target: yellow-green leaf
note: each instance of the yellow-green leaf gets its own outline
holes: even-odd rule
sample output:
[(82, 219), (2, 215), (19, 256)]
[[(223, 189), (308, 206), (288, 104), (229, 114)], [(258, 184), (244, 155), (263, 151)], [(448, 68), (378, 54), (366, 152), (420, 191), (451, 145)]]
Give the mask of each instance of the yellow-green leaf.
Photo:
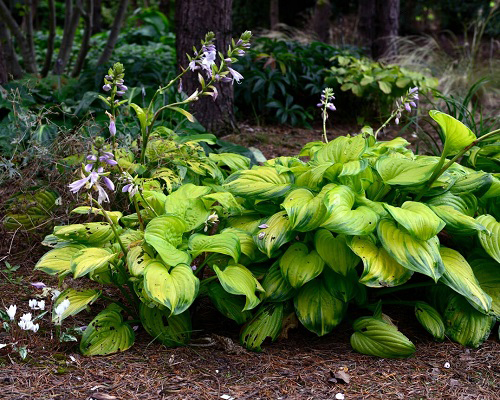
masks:
[(468, 236), (475, 234), (478, 231), (486, 231), (486, 228), (478, 222), (472, 217), (464, 214), (450, 206), (444, 205), (435, 206), (431, 205), (429, 206), (446, 224), (446, 230), (450, 233), (455, 235)]
[(385, 183), (391, 185), (416, 185), (426, 182), (431, 176), (436, 164), (436, 160), (415, 160), (404, 158), (397, 158), (388, 156), (384, 156), (379, 158), (376, 164), (376, 169)]
[(211, 236), (200, 234), (195, 234), (190, 237), (188, 245), (193, 258), (195, 258), (200, 254), (204, 252), (220, 253), (232, 257), (235, 263), (238, 262), (241, 252), (241, 247), (238, 235), (232, 232), (227, 231), (222, 233)]
[(326, 208), (323, 202), (324, 197), (327, 190), (322, 190), (316, 197), (312, 192), (307, 189), (300, 188), (292, 191), (286, 197), (282, 204), (282, 206), (286, 211), (289, 218), (291, 229), (301, 232), (305, 232), (313, 230), (320, 226), (325, 218)]
[[(103, 216), (104, 215), (101, 209), (95, 207), (85, 206), (79, 206), (72, 210), (71, 213), (77, 214), (88, 215), (88, 214), (99, 215)], [(106, 211), (106, 213), (113, 223), (117, 224), (119, 220), (123, 215), (123, 213), (119, 211)]]
[(139, 309), (141, 322), (146, 331), (155, 339), (167, 347), (175, 347), (182, 346), (188, 343), (191, 337), (192, 330), (190, 313), (186, 311), (181, 314), (171, 316), (169, 310), (162, 310), (157, 307), (149, 307), (142, 302)]
[(280, 263), (281, 271), (284, 277), (290, 284), (294, 288), (299, 288), (309, 281), (313, 279), (323, 271), (324, 266), (324, 262), (317, 252), (313, 249), (310, 253), (306, 244), (302, 243), (293, 243), (286, 251), (280, 259)]
[(500, 319), (500, 264), (493, 260), (489, 259), (475, 259), (470, 262), (470, 265), (481, 287), (492, 299), (491, 310), (492, 314), (496, 316), (497, 319)]
[(254, 239), (260, 251), (269, 257), (284, 244), (290, 241), (293, 237), (293, 231), (290, 226), (289, 218), (285, 211), (281, 211), (270, 217), (265, 223), (269, 227), (260, 229), (254, 236)]
[(206, 292), (219, 312), (223, 315), (233, 320), (238, 324), (242, 324), (249, 320), (252, 316), (251, 311), (241, 311), (244, 310), (246, 298), (229, 293), (225, 290), (219, 282), (214, 281), (209, 283)]
[(261, 351), (261, 345), (267, 337), (270, 337), (272, 341), (276, 340), (282, 329), (282, 324), (284, 313), (284, 307), (282, 303), (270, 303), (262, 306), (256, 314), (242, 329), (240, 336), (240, 341), (243, 346), (252, 351)]
[(111, 226), (107, 223), (103, 222), (90, 222), (92, 223), (76, 224), (61, 226), (55, 226), (53, 234), (59, 238), (64, 240), (77, 242), (83, 244), (93, 245), (100, 244), (113, 240), (114, 236)]
[(445, 141), (443, 150), (443, 154), (446, 156), (456, 154), (466, 147), (473, 143), (476, 139), (475, 135), (466, 125), (449, 115), (436, 110), (432, 110), (428, 113), (440, 126), (445, 136)]
[(485, 215), (481, 215), (475, 220), (489, 231), (482, 231), (478, 233), (479, 240), (482, 246), (487, 253), (495, 260), (500, 263), (500, 223), (492, 216), (487, 214)]
[[(68, 288), (60, 294), (53, 304), (52, 311), (52, 322), (59, 323), (69, 316), (75, 315), (84, 309), (85, 309), (99, 298), (101, 292), (97, 290), (90, 290), (78, 291), (72, 288)], [(64, 300), (69, 300), (69, 306), (59, 315), (57, 315), (56, 310)]]
[(178, 300), (175, 286), (172, 278), (166, 265), (158, 261), (153, 260), (153, 261), (148, 262), (143, 274), (144, 278), (144, 288), (149, 298), (166, 307), (172, 312), (175, 308)]
[(71, 269), (74, 275), (74, 279), (81, 277), (97, 269), (105, 267), (118, 255), (107, 249), (101, 248), (84, 248), (74, 255), (71, 261)]
[(356, 267), (360, 260), (358, 256), (350, 249), (346, 242), (346, 237), (343, 235), (337, 235), (335, 238), (332, 233), (325, 229), (320, 229), (315, 232), (314, 241), (315, 248), (319, 255), (332, 270), (344, 276), (347, 276), (348, 272)]
[(262, 281), (262, 286), (265, 291), (263, 299), (269, 302), (280, 302), (288, 300), (296, 294), (296, 290), (292, 287), (284, 277), (281, 269), (279, 259), (269, 269), (264, 277)]
[(415, 314), (417, 319), (424, 328), (438, 341), (443, 341), (445, 336), (445, 328), (443, 320), (441, 316), (438, 311), (427, 303), (422, 301), (415, 302)]
[(293, 173), (287, 172), (279, 174), (275, 168), (269, 167), (257, 167), (251, 170), (238, 171), (229, 176), (226, 180), (223, 186), (225, 189), (237, 196), (261, 199), (268, 199), (281, 197), (285, 195), (291, 187), (294, 177)]
[(71, 260), (75, 254), (86, 247), (79, 244), (70, 244), (62, 247), (59, 247), (49, 251), (41, 257), (35, 266), (35, 269), (40, 270), (50, 275), (63, 274), (69, 273), (71, 270)]

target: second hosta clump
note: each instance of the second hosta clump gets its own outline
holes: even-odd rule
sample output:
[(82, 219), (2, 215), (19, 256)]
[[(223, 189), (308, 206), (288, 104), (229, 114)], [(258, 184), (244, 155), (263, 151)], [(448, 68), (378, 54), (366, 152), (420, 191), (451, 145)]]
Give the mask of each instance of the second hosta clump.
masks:
[[(85, 331), (81, 344), (82, 354), (106, 354), (127, 349), (133, 344), (135, 333), (131, 326), (139, 320), (146, 331), (167, 346), (188, 344), (191, 334), (191, 306), (197, 297), (207, 296), (224, 316), (242, 324), (241, 343), (249, 349), (260, 350), (265, 338), (277, 339), (285, 322), (295, 315), (305, 328), (319, 335), (330, 333), (355, 306), (375, 310), (375, 315), (355, 320), (351, 343), (356, 351), (383, 357), (407, 357), (414, 353), (415, 347), (379, 309), (380, 300), (395, 303), (391, 293), (415, 287), (423, 288), (401, 304), (414, 307), (417, 319), (438, 340), (448, 337), (465, 345), (477, 347), (486, 339), (500, 313), (499, 246), (500, 216), (498, 202), (500, 183), (494, 174), (469, 169), (454, 161), (478, 141), (468, 128), (445, 113), (431, 112), (447, 137), (442, 158), (414, 155), (403, 138), (380, 142), (370, 133), (339, 137), (327, 143), (317, 142), (308, 143), (297, 157), (279, 157), (249, 169), (235, 170), (221, 183), (219, 178), (205, 176), (198, 185), (188, 183), (166, 195), (158, 184), (133, 194), (138, 214), (123, 216), (121, 212), (96, 211), (106, 217), (106, 222), (94, 222), (58, 227), (46, 242), (55, 247), (38, 262), (37, 268), (59, 276), (87, 277), (102, 284), (114, 284), (121, 290), (122, 298), (97, 315)], [(98, 290), (78, 291), (68, 288), (57, 301), (68, 299), (71, 303), (62, 318), (75, 314), (102, 295)], [(220, 166), (222, 176), (228, 173), (223, 159)]]

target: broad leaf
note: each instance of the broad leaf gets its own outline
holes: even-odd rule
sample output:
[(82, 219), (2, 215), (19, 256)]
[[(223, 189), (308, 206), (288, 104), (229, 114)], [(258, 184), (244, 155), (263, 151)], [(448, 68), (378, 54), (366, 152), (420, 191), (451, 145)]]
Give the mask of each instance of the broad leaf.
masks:
[(314, 241), (315, 248), (319, 255), (332, 270), (344, 276), (347, 276), (348, 272), (356, 267), (360, 260), (358, 256), (352, 251), (346, 243), (346, 237), (343, 235), (337, 235), (335, 238), (332, 233), (325, 229), (320, 229), (315, 232)]
[[(104, 215), (101, 209), (95, 207), (85, 206), (79, 206), (72, 210), (71, 213), (76, 214), (88, 215), (90, 214), (103, 216)], [(119, 211), (106, 211), (106, 213), (113, 223), (117, 224), (120, 219), (123, 215), (123, 213)]]
[(443, 320), (441, 316), (438, 311), (427, 303), (422, 301), (418, 301), (415, 305), (415, 314), (417, 319), (424, 328), (433, 336), (435, 340), (439, 341), (443, 341), (445, 337), (445, 328)]
[[(86, 308), (98, 299), (101, 293), (100, 291), (96, 290), (90, 290), (78, 291), (71, 288), (68, 288), (60, 294), (53, 304), (52, 310), (52, 322), (59, 323), (63, 320), (69, 316), (75, 315), (81, 311)], [(60, 316), (56, 314), (55, 310), (65, 300), (69, 300), (69, 306), (64, 310)]]
[(482, 246), (487, 253), (500, 264), (500, 223), (496, 221), (495, 217), (485, 214), (487, 215), (481, 215), (475, 219), (476, 221), (485, 227), (488, 231), (482, 231), (478, 233), (479, 240)]
[(229, 293), (224, 289), (220, 283), (215, 281), (208, 284), (206, 291), (214, 305), (221, 314), (233, 320), (238, 324), (242, 324), (249, 320), (252, 316), (251, 311), (242, 311), (245, 306), (245, 297), (240, 296)]
[(220, 166), (227, 166), (231, 172), (242, 170), (248, 170), (250, 167), (250, 159), (246, 157), (239, 154), (231, 153), (209, 153), (209, 159), (210, 159)]
[(306, 244), (302, 243), (293, 243), (286, 251), (280, 259), (280, 265), (283, 276), (290, 284), (294, 288), (299, 288), (323, 272), (324, 262), (317, 252), (313, 249), (310, 253)]
[(243, 211), (243, 207), (239, 204), (235, 197), (229, 192), (219, 192), (217, 193), (213, 193), (203, 196), (203, 199), (207, 206), (212, 206), (216, 202), (220, 204), (227, 212), (235, 214), (239, 214)]
[(412, 236), (402, 227), (398, 228), (394, 222), (388, 219), (384, 219), (379, 222), (377, 233), (382, 244), (385, 249), (396, 261), (407, 269), (427, 275), (436, 281), (440, 278), (444, 270), (444, 266), (439, 251), (439, 241), (436, 236), (426, 241), (416, 239)]
[(190, 313), (187, 311), (177, 315), (170, 315), (169, 310), (162, 310), (156, 307), (151, 308), (141, 302), (139, 310), (141, 322), (146, 331), (155, 339), (167, 347), (175, 347), (182, 346), (188, 343), (190, 339), (192, 330)]
[(257, 246), (254, 241), (252, 235), (247, 232), (243, 230), (229, 227), (225, 229), (221, 232), (222, 234), (226, 233), (230, 233), (235, 234), (238, 238), (240, 245), (241, 253), (247, 256), (249, 259), (254, 260), (257, 256), (259, 254)]
[(446, 156), (456, 154), (466, 147), (473, 143), (476, 137), (470, 129), (461, 122), (449, 115), (436, 110), (432, 110), (428, 113), (440, 126), (445, 136), (445, 140), (444, 144), (443, 153)]
[(202, 197), (208, 194), (211, 190), (209, 187), (199, 186), (188, 184), (183, 185), (176, 191), (165, 198), (165, 212), (180, 217), (186, 224), (186, 231), (194, 230), (203, 224), (209, 216), (210, 212), (205, 205), (202, 199)]
[(476, 259), (470, 262), (470, 265), (482, 289), (492, 298), (491, 313), (496, 316), (497, 319), (500, 319), (500, 264), (493, 260), (489, 259)]
[(129, 271), (132, 276), (138, 277), (143, 275), (144, 269), (149, 261), (153, 259), (153, 254), (148, 250), (149, 246), (146, 245), (133, 247), (128, 251), (126, 258), (126, 263)]
[(90, 222), (92, 223), (65, 225), (67, 226), (55, 226), (53, 234), (57, 237), (64, 240), (77, 242), (83, 244), (92, 245), (101, 244), (113, 240), (114, 236), (111, 226), (107, 223), (103, 222)]
[(346, 303), (346, 304), (356, 297), (358, 293), (360, 285), (358, 281), (359, 279), (357, 272), (354, 270), (349, 270), (346, 277), (329, 269), (325, 269), (320, 277), (323, 281), (328, 291), (336, 298)]
[(282, 204), (282, 206), (286, 211), (289, 218), (291, 229), (301, 232), (305, 232), (313, 230), (319, 227), (325, 218), (326, 208), (323, 201), (326, 191), (322, 190), (316, 197), (313, 193), (306, 189), (301, 189), (294, 190), (288, 194)]
[(72, 257), (71, 262), (71, 269), (74, 275), (74, 279), (81, 277), (97, 269), (100, 269), (108, 266), (111, 261), (118, 255), (110, 251), (110, 250), (102, 248), (86, 248), (81, 250)]
[(270, 302), (280, 302), (288, 300), (296, 294), (296, 290), (292, 287), (284, 277), (280, 266), (280, 262), (276, 261), (267, 272), (262, 281), (262, 286), (265, 291), (263, 298), (263, 300)]
[(270, 217), (265, 223), (268, 228), (263, 228), (254, 234), (254, 240), (260, 251), (269, 257), (284, 244), (290, 241), (293, 237), (294, 233), (290, 226), (289, 219), (285, 211), (281, 211)]
[(443, 205), (436, 206), (430, 205), (430, 207), (434, 213), (446, 223), (446, 230), (450, 233), (455, 235), (468, 236), (475, 234), (478, 231), (486, 231), (486, 228), (478, 222), (473, 217), (464, 214), (451, 206)]
[(40, 270), (50, 275), (63, 274), (71, 272), (71, 260), (75, 254), (86, 247), (79, 244), (70, 244), (51, 250), (42, 256), (35, 266), (35, 269)]
[(331, 162), (344, 164), (350, 161), (359, 161), (367, 146), (366, 141), (362, 135), (357, 135), (352, 137), (348, 136), (340, 136), (329, 142), (318, 151), (316, 153), (313, 160), (318, 163)]
[(262, 351), (261, 346), (264, 341), (267, 337), (270, 337), (272, 341), (276, 340), (282, 329), (282, 323), (284, 315), (284, 307), (282, 303), (272, 303), (261, 306), (256, 314), (242, 329), (240, 336), (240, 341), (243, 346), (250, 350), (257, 351)]
[(404, 186), (421, 184), (427, 181), (431, 176), (436, 164), (435, 160), (424, 161), (423, 159), (415, 160), (404, 158), (398, 158), (386, 156), (379, 158), (376, 164), (376, 169), (385, 183), (391, 185), (400, 185)]
[(195, 258), (200, 254), (204, 252), (221, 253), (230, 256), (237, 264), (241, 253), (241, 247), (238, 235), (232, 232), (226, 232), (210, 236), (199, 234), (195, 234), (190, 237), (188, 245), (193, 258)]

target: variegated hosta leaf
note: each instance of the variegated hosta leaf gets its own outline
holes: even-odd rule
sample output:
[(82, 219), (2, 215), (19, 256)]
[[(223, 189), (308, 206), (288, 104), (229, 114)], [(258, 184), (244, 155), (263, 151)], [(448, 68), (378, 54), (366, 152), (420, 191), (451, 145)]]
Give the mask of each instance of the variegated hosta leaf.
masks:
[(298, 318), (303, 325), (310, 331), (316, 333), (319, 337), (328, 333), (342, 321), (347, 307), (345, 303), (332, 295), (321, 278), (317, 278), (304, 285), (294, 299), (295, 310)]
[(265, 223), (268, 227), (260, 229), (254, 236), (254, 240), (260, 251), (269, 257), (284, 244), (290, 241), (293, 237), (294, 233), (290, 226), (289, 218), (285, 211), (281, 211), (271, 216)]
[(366, 236), (354, 236), (349, 242), (350, 248), (362, 259), (364, 267), (364, 271), (359, 281), (365, 285), (371, 287), (388, 287), (397, 286), (403, 284), (410, 279), (413, 273), (412, 270), (405, 268), (389, 255), (385, 248), (377, 246), (375, 237), (371, 234)]
[(471, 305), (483, 313), (487, 314), (491, 308), (491, 298), (480, 286), (470, 266), (462, 255), (458, 251), (444, 247), (440, 247), (440, 252), (445, 268), (440, 281), (468, 299)]
[(357, 272), (354, 270), (349, 270), (347, 276), (344, 276), (333, 271), (329, 269), (325, 269), (320, 277), (323, 281), (327, 289), (334, 297), (345, 302), (346, 304), (350, 301), (355, 298), (358, 293), (359, 284), (358, 282), (359, 278)]
[(362, 160), (358, 160), (346, 162), (347, 163), (342, 164), (342, 169), (338, 177), (358, 175), (363, 171), (364, 171), (368, 165), (368, 160), (364, 159)]
[(177, 216), (183, 220), (186, 224), (186, 228), (185, 231), (191, 231), (203, 225), (210, 213), (201, 197), (206, 195), (212, 190), (208, 187), (204, 186), (197, 186), (189, 183), (183, 185), (176, 191), (167, 196), (165, 200), (165, 205), (164, 212)]
[(263, 292), (264, 290), (260, 284), (248, 269), (242, 265), (229, 265), (222, 271), (216, 264), (213, 267), (221, 284), (225, 290), (229, 293), (237, 295), (242, 295), (246, 296), (246, 300), (245, 305), (242, 311), (250, 310), (256, 307), (260, 302), (259, 298), (255, 295), (255, 291), (259, 291)]
[(103, 222), (90, 222), (92, 223), (76, 224), (61, 226), (55, 226), (53, 234), (57, 237), (64, 240), (76, 242), (83, 244), (92, 245), (101, 244), (113, 240), (114, 236), (111, 226), (107, 223)]
[[(78, 291), (72, 288), (68, 288), (60, 294), (53, 304), (52, 310), (52, 322), (59, 323), (69, 316), (75, 315), (90, 305), (98, 299), (101, 293), (99, 290), (90, 290)], [(69, 301), (69, 306), (59, 316), (55, 311), (65, 299)]]
[[(493, 175), (493, 180), (491, 185), (488, 190), (485, 194), (480, 197), (483, 199), (496, 198), (500, 198), (500, 179), (499, 179), (494, 176)], [(497, 163), (500, 163), (500, 156), (497, 155), (496, 159)]]
[(131, 326), (123, 320), (120, 307), (115, 304), (112, 304), (97, 315), (90, 323), (85, 330), (82, 337), (80, 345), (80, 351), (86, 356), (111, 354), (117, 352), (125, 351), (133, 345), (135, 339), (135, 335)]
[(331, 141), (315, 153), (314, 162), (322, 163), (330, 161), (331, 162), (340, 163), (344, 164), (350, 161), (355, 161), (360, 159), (367, 146), (366, 140), (364, 139), (363, 135), (357, 135), (353, 137), (347, 136), (338, 137)]
[(226, 231), (222, 233), (211, 236), (200, 234), (195, 234), (190, 237), (188, 246), (194, 259), (200, 254), (204, 252), (220, 253), (232, 257), (235, 263), (238, 262), (241, 252), (241, 248), (239, 238), (235, 233)]
[(307, 142), (301, 150), (299, 154), (299, 157), (308, 157), (313, 158), (314, 154), (318, 151), (325, 146), (325, 143), (321, 141), (315, 141), (311, 142)]
[(474, 274), (483, 290), (492, 298), (491, 313), (496, 316), (497, 319), (500, 319), (500, 264), (493, 260), (489, 259), (476, 259), (470, 262)]
[(170, 309), (171, 314), (178, 315), (185, 311), (190, 306), (197, 296), (199, 288), (199, 280), (193, 273), (190, 266), (185, 264), (180, 264), (173, 268), (169, 271), (167, 266), (158, 261), (150, 261), (144, 270), (144, 289), (149, 297), (158, 303)]
[(131, 248), (128, 252), (126, 258), (126, 263), (130, 274), (135, 277), (143, 276), (144, 269), (149, 261), (153, 259), (153, 254), (149, 252), (147, 247), (150, 247), (146, 245), (144, 246), (136, 246)]
[(433, 336), (435, 340), (439, 341), (443, 341), (445, 336), (445, 328), (443, 320), (441, 316), (438, 311), (427, 303), (422, 301), (418, 301), (415, 305), (415, 314), (417, 319), (424, 328)]
[(288, 194), (282, 204), (282, 206), (286, 211), (289, 218), (291, 229), (301, 232), (305, 232), (313, 230), (319, 227), (325, 218), (326, 208), (323, 202), (324, 196), (330, 185), (326, 185), (320, 193), (315, 196), (310, 190), (301, 188), (294, 190)]
[(123, 232), (123, 233), (119, 235), (121, 241), (126, 248), (131, 248), (138, 245), (143, 241), (144, 237), (144, 232), (139, 230), (128, 229)]
[(329, 190), (325, 195), (324, 202), (326, 206), (328, 218), (323, 222), (321, 226), (336, 233), (350, 235), (365, 235), (371, 233), (376, 227), (379, 217), (370, 207), (362, 206), (353, 209), (356, 197), (352, 189), (346, 186), (338, 186)]
[(454, 185), (450, 189), (451, 193), (457, 195), (461, 195), (469, 193), (474, 193), (477, 197), (481, 197), (483, 195), (488, 192), (493, 183), (493, 177), (491, 174), (480, 171), (472, 171), (466, 175), (461, 177), (457, 179)]
[(290, 172), (285, 172), (280, 175), (274, 167), (257, 167), (253, 169), (235, 172), (227, 178), (223, 186), (227, 190), (235, 195), (246, 198), (265, 199), (270, 199), (284, 196), (288, 191), (293, 183), (294, 175)]
[(221, 233), (230, 233), (235, 234), (238, 238), (240, 244), (241, 252), (242, 254), (246, 255), (249, 259), (253, 260), (257, 257), (257, 252), (260, 256), (261, 254), (258, 250), (257, 246), (254, 241), (252, 235), (245, 231), (240, 229), (234, 228), (229, 227), (224, 229)]
[(404, 186), (421, 184), (427, 181), (431, 176), (436, 165), (436, 160), (426, 160), (422, 159), (418, 160), (414, 160), (405, 158), (399, 158), (384, 156), (379, 158), (376, 164), (376, 169), (385, 183), (391, 185), (400, 185)]
[(71, 260), (71, 269), (74, 275), (74, 279), (81, 277), (95, 270), (108, 266), (111, 261), (118, 255), (107, 249), (101, 248), (84, 248), (74, 255)]
[(141, 303), (139, 309), (141, 322), (146, 331), (155, 339), (167, 347), (175, 347), (182, 346), (188, 343), (190, 339), (192, 330), (190, 313), (187, 311), (177, 315), (170, 315), (169, 310), (162, 310), (157, 307), (149, 307), (143, 303)]
[(500, 223), (496, 221), (495, 217), (485, 214), (487, 215), (481, 215), (475, 219), (476, 221), (485, 227), (489, 232), (484, 231), (477, 233), (481, 244), (485, 251), (495, 260), (500, 263)]
[(472, 217), (474, 216), (478, 208), (478, 201), (476, 197), (471, 193), (464, 193), (460, 195), (456, 195), (448, 191), (441, 195), (430, 198), (427, 202), (428, 205), (437, 206), (448, 206), (453, 208), (461, 213), (466, 215)]
[(327, 174), (332, 181), (336, 177), (337, 177), (341, 170), (341, 164), (335, 164), (332, 162), (323, 163), (309, 167), (305, 170), (301, 171), (302, 173), (296, 179), (295, 183), (299, 186), (304, 186), (310, 188), (314, 190), (319, 190), (324, 178), (327, 178)]
[(325, 229), (320, 229), (315, 232), (314, 241), (315, 248), (319, 255), (332, 270), (344, 276), (347, 276), (348, 272), (356, 267), (360, 260), (358, 256), (350, 249), (346, 242), (346, 237), (343, 235), (337, 235), (335, 238), (332, 233)]
[[(156, 215), (160, 215), (164, 214), (165, 210), (165, 203), (167, 196), (163, 192), (160, 183), (156, 181), (153, 180), (149, 181), (144, 181), (142, 186), (148, 185), (148, 189), (152, 190), (142, 190), (142, 196), (138, 193), (135, 196), (136, 200), (141, 203), (145, 203), (143, 205), (145, 209), (152, 209)], [(145, 201), (143, 201), (142, 197), (145, 199)]]
[[(104, 215), (101, 209), (95, 207), (85, 206), (79, 206), (72, 210), (70, 213), (75, 214), (87, 215), (91, 214), (96, 215)], [(110, 218), (113, 223), (117, 224), (119, 220), (123, 215), (123, 213), (119, 211), (106, 211), (107, 216)]]
[(356, 320), (353, 325), (354, 332), (351, 337), (350, 342), (354, 350), (360, 353), (383, 358), (407, 358), (414, 354), (416, 350), (413, 343), (393, 325), (379, 319), (372, 317), (361, 317)]
[(252, 316), (251, 311), (242, 311), (245, 306), (245, 297), (240, 296), (229, 293), (224, 289), (220, 283), (215, 281), (208, 284), (206, 290), (207, 293), (214, 305), (221, 314), (233, 320), (238, 324), (242, 324), (249, 320)]
[(178, 246), (182, 243), (182, 235), (187, 229), (186, 223), (179, 217), (172, 215), (162, 215), (154, 218), (146, 227), (144, 237), (145, 241), (155, 249), (166, 264), (171, 265), (176, 265), (180, 263), (190, 263), (190, 258), (188, 254), (176, 248)]
[(270, 303), (261, 306), (256, 314), (242, 329), (240, 336), (240, 341), (243, 346), (252, 351), (262, 351), (261, 346), (264, 341), (267, 337), (270, 337), (272, 341), (276, 340), (282, 329), (282, 324), (284, 313), (284, 308), (283, 303)]
[(153, 170), (151, 174), (151, 178), (159, 180), (163, 182), (166, 186), (167, 192), (171, 193), (182, 184), (182, 180), (178, 174), (169, 168), (164, 167)]
[(227, 222), (230, 227), (242, 230), (252, 235), (258, 228), (261, 223), (262, 219), (260, 215), (261, 214), (249, 213), (239, 216), (232, 216), (227, 219)]
[(395, 220), (407, 230), (411, 235), (420, 240), (427, 240), (438, 234), (443, 228), (445, 224), (429, 207), (424, 204), (419, 202), (407, 201), (400, 207), (395, 207), (385, 204), (385, 206)]
[(315, 250), (309, 251), (307, 246), (303, 243), (293, 243), (286, 251), (280, 259), (280, 265), (283, 276), (290, 284), (294, 288), (299, 288), (309, 281), (313, 279), (321, 273), (324, 267), (324, 261)]
[(40, 270), (50, 275), (65, 274), (71, 272), (71, 258), (86, 246), (78, 244), (69, 244), (62, 247), (58, 247), (48, 252), (41, 257), (35, 266), (35, 269)]
[(262, 286), (265, 291), (263, 298), (263, 300), (270, 302), (280, 302), (288, 300), (296, 294), (296, 290), (292, 287), (284, 277), (280, 266), (280, 262), (278, 261), (273, 264), (264, 277), (262, 281)]
[(444, 270), (444, 266), (439, 251), (439, 241), (436, 236), (426, 241), (416, 239), (412, 236), (402, 227), (398, 228), (393, 220), (384, 219), (379, 222), (377, 233), (382, 244), (385, 249), (396, 261), (407, 269), (427, 275), (436, 281), (440, 278)]
[(250, 159), (246, 157), (239, 154), (231, 153), (209, 153), (209, 159), (215, 162), (219, 166), (226, 166), (233, 172), (241, 170), (248, 170), (250, 167)]
[(432, 110), (428, 113), (440, 126), (445, 136), (445, 140), (444, 144), (443, 153), (445, 156), (457, 154), (463, 149), (468, 146), (476, 140), (475, 134), (466, 126), (461, 122), (449, 115), (436, 110)]
[(243, 208), (238, 202), (232, 193), (228, 192), (216, 192), (218, 193), (213, 193), (203, 196), (203, 200), (206, 204), (207, 208), (212, 206), (217, 201), (227, 212), (235, 214), (240, 214), (243, 210)]
[(479, 223), (472, 217), (464, 214), (450, 206), (444, 205), (435, 206), (429, 205), (433, 212), (446, 223), (446, 230), (450, 233), (455, 235), (468, 236), (475, 234), (478, 231), (486, 231), (486, 228)]

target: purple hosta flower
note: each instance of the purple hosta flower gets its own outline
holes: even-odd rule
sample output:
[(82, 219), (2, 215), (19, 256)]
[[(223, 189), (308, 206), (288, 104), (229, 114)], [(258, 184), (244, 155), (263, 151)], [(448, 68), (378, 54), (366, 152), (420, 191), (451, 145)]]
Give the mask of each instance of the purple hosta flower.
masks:
[(31, 285), (36, 288), (38, 289), (42, 289), (47, 286), (42, 282), (32, 282)]
[(118, 96), (122, 96), (126, 93), (123, 91), (117, 91), (116, 94)]
[(88, 161), (93, 162), (97, 161), (97, 157), (94, 155), (88, 155), (86, 158)]
[(237, 71), (229, 67), (227, 68), (232, 76), (232, 82), (234, 82), (236, 80), (237, 83), (240, 83), (240, 79), (241, 80), (245, 78)]
[(270, 226), (266, 224), (262, 224), (258, 226), (260, 229), (266, 229)]
[(191, 268), (193, 271), (196, 271), (197, 267), (196, 265), (192, 265)]
[(215, 101), (218, 96), (218, 91), (216, 87), (212, 87), (212, 93), (209, 93), (212, 97), (214, 101)]
[(109, 84), (105, 84), (102, 88), (103, 90), (107, 92), (111, 90), (111, 85)]
[(121, 179), (123, 181), (127, 183), (123, 186), (122, 191), (124, 193), (129, 193), (129, 197), (134, 197), (137, 192), (138, 192), (139, 188), (134, 182), (134, 180), (132, 176), (128, 173), (123, 171), (123, 175)]
[(118, 89), (123, 92), (126, 92), (128, 89), (128, 87), (124, 85), (120, 84), (119, 86), (118, 84)]
[(104, 171), (102, 167), (98, 167), (97, 171), (93, 171), (87, 176), (85, 176), (81, 179), (74, 182), (69, 185), (70, 190), (72, 193), (76, 193), (85, 186), (88, 190), (93, 187), (98, 191), (98, 203), (100, 204), (104, 201), (109, 203), (109, 198), (103, 187), (98, 183), (99, 179), (102, 179), (106, 187), (111, 191), (113, 191), (115, 187), (113, 182), (106, 176)]
[(118, 162), (114, 160), (114, 155), (110, 152), (104, 152), (102, 156), (99, 157), (99, 161), (100, 161), (109, 165), (113, 166), (118, 164)]
[(119, 86), (120, 85), (124, 83), (124, 80), (122, 79), (117, 79), (116, 82)]
[(109, 75), (105, 75), (105, 79), (109, 81), (112, 81), (113, 79), (113, 77)]
[(209, 44), (207, 45), (203, 45), (202, 49), (203, 51), (203, 55), (201, 59), (201, 67), (204, 69), (211, 75), (212, 70), (212, 66), (215, 64), (216, 54), (216, 48), (214, 44)]
[(188, 64), (190, 65), (188, 65), (191, 71), (195, 71), (195, 70), (199, 69), (199, 67), (196, 62), (197, 61), (193, 60)]
[(331, 111), (335, 111), (336, 109), (332, 101), (335, 100), (333, 89), (329, 88), (325, 88), (322, 93), (320, 103), (317, 104), (317, 106), (324, 109), (323, 113), (325, 118), (329, 118), (326, 112), (326, 108), (327, 109)]

